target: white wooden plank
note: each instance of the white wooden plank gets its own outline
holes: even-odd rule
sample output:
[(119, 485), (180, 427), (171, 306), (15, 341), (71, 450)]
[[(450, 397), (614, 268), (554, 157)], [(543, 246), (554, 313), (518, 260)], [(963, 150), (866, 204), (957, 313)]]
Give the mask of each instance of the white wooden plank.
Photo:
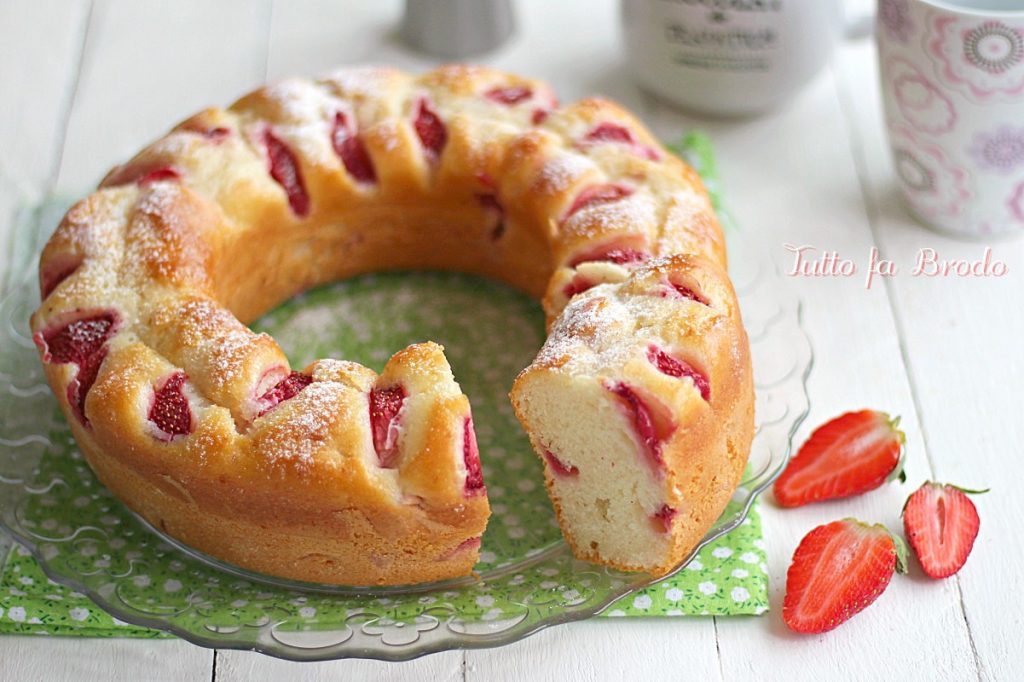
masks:
[(376, 0), (372, 2), (335, 2), (331, 0), (274, 0), (267, 63), (268, 79), (273, 80), (290, 76), (319, 74), (345, 65), (379, 64), (419, 71), (432, 63), (430, 59), (406, 50), (393, 35), (403, 11), (403, 3), (399, 0)]
[(615, 618), (589, 621), (558, 626), (501, 649), (467, 652), (466, 679), (499, 682), (528, 679), (532, 682), (620, 681), (624, 680), (653, 681), (673, 679), (722, 680), (716, 653), (714, 622), (709, 618)]
[[(5, 295), (10, 257), (10, 247), (12, 238), (11, 231), (18, 208), (22, 201), (22, 193), (16, 190), (13, 185), (0, 177), (0, 296)], [(0, 566), (2, 566), (3, 553), (0, 551)]]
[(23, 682), (27, 680), (146, 680), (150, 682), (209, 679), (211, 670), (211, 653), (179, 640), (141, 640), (114, 638), (106, 639), (34, 636), (5, 636), (0, 639), (0, 682)]
[(0, 110), (0, 175), (15, 185), (25, 185), (39, 189), (51, 179), (59, 150), (64, 137), (65, 120), (76, 78), (89, 3), (57, 0), (30, 1), (0, 3), (0, 26), (4, 27), (3, 39), (0, 43), (0, 89), (9, 103)]
[[(10, 2), (0, 5), (0, 25), (3, 29), (3, 38), (0, 42), (0, 92), (8, 94), (17, 105), (0, 108), (0, 213), (0, 275), (6, 277), (10, 230), (15, 213), (23, 202), (40, 194), (51, 183), (63, 139), (67, 113), (74, 88), (88, 11), (87, 2), (63, 3), (58, 0)], [(0, 640), (0, 661), (0, 680), (53, 678), (66, 671), (69, 675), (87, 671), (74, 660), (83, 658), (81, 652), (88, 639), (66, 647), (52, 647), (45, 638), (5, 637)], [(94, 659), (93, 670), (102, 670), (119, 655), (110, 648), (110, 655)], [(0, 563), (7, 553), (0, 550)], [(44, 32), (48, 40), (38, 39)], [(59, 656), (65, 650), (69, 656)]]
[[(828, 679), (842, 660), (844, 675), (857, 678), (912, 679), (923, 670), (946, 670), (953, 680), (975, 677), (975, 668), (955, 589), (933, 589), (914, 579), (897, 579), (872, 609), (832, 633), (821, 637), (798, 637), (787, 631), (781, 620), (781, 604), (789, 559), (800, 538), (816, 525), (850, 515), (899, 530), (898, 514), (909, 488), (892, 484), (861, 498), (785, 511), (766, 503), (764, 513), (769, 562), (772, 612), (764, 619), (718, 619), (719, 648), (726, 679), (747, 679), (754, 673), (765, 679)], [(752, 121), (712, 125), (725, 188), (743, 234), (762, 246), (784, 272), (792, 266), (785, 242), (836, 251), (856, 261), (862, 275), (872, 240), (832, 76), (826, 72), (783, 111)], [(899, 347), (897, 331), (885, 288), (877, 285), (867, 291), (860, 276), (853, 278), (804, 279), (794, 282), (804, 303), (804, 317), (817, 360), (809, 382), (812, 410), (796, 441), (797, 446), (813, 427), (846, 410), (871, 407), (903, 415), (902, 426), (908, 437), (908, 472), (917, 482), (929, 474), (929, 465)], [(656, 118), (658, 129), (665, 135), (678, 117), (666, 112)]]
[(1024, 461), (1019, 457), (1024, 438), (1020, 391), (1024, 386), (1024, 353), (1020, 350), (1024, 329), (1024, 239), (995, 242), (968, 242), (952, 240), (926, 230), (910, 219), (898, 200), (883, 127), (874, 51), (869, 44), (850, 49), (839, 65), (860, 143), (875, 231), (883, 253), (910, 266), (919, 248), (932, 247), (944, 258), (979, 259), (985, 246), (1009, 266), (1009, 274), (1001, 278), (934, 279), (903, 274), (888, 282), (904, 334), (906, 356), (937, 480), (975, 487), (992, 486), (991, 494), (975, 498), (983, 523), (972, 556), (957, 578), (936, 584), (929, 581), (922, 585), (923, 594), (959, 590), (984, 679), (1018, 679), (1024, 658), (1020, 645), (1020, 595), (1024, 593), (1024, 577), (1017, 566), (1021, 555), (1020, 528), (1024, 521), (1024, 499), (1014, 486), (1024, 475)]
[[(0, 282), (6, 276), (10, 227), (16, 209), (30, 197), (39, 196), (51, 183), (63, 139), (67, 115), (76, 78), (88, 10), (85, 2), (67, 3), (58, 0), (43, 0), (38, 2), (20, 1), (0, 4), (0, 25), (4, 31), (0, 46), (0, 90), (11, 102), (0, 110), (0, 246)], [(45, 32), (47, 40), (38, 39)]]
[(390, 682), (409, 680), (436, 682), (455, 682), (463, 680), (461, 652), (445, 652), (406, 662), (396, 663), (356, 659), (315, 663), (298, 663), (279, 660), (251, 652), (222, 651), (217, 654), (216, 679), (220, 682), (278, 682), (282, 680), (302, 680), (308, 682), (318, 682), (330, 680), (350, 680)]
[[(515, 4), (518, 31), (495, 51), (466, 60), (545, 79), (553, 85), (564, 102), (601, 93), (621, 99), (638, 98), (637, 90), (625, 74), (618, 46), (618, 13), (616, 0), (580, 3), (521, 0)], [(447, 61), (407, 48), (396, 35), (404, 4), (401, 0), (379, 0), (372, 3), (344, 3), (333, 0), (276, 0), (274, 4), (268, 60), (268, 78), (272, 80), (293, 75), (311, 75), (347, 65), (382, 64), (417, 72)]]
[(182, 0), (174, 2), (133, 2), (129, 0), (98, 0), (94, 6), (78, 94), (74, 103), (57, 186), (62, 191), (79, 194), (94, 186), (107, 170), (135, 154), (144, 145), (163, 134), (177, 122), (209, 105), (225, 104), (263, 82), (269, 3), (261, 0), (228, 0), (212, 3), (201, 0)]

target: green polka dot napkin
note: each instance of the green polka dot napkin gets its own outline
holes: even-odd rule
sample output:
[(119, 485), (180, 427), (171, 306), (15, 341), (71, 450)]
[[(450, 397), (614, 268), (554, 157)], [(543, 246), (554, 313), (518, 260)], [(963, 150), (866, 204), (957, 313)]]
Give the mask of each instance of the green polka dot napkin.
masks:
[[(493, 514), (482, 546), (480, 570), (489, 570), (502, 561), (559, 540), (559, 533), (544, 491), (541, 470), (507, 402), (507, 389), (518, 370), (528, 363), (544, 339), (543, 317), (537, 305), (521, 294), (489, 281), (453, 273), (374, 274), (316, 289), (283, 304), (253, 326), (276, 336), (296, 368), (318, 357), (346, 357), (380, 370), (391, 354), (409, 343), (431, 339), (443, 344), (456, 377), (471, 400)], [(680, 573), (615, 602), (603, 616), (755, 615), (767, 611), (767, 570), (757, 505), (739, 528), (708, 546)], [(115, 620), (83, 595), (50, 581), (27, 551), (19, 547), (10, 552), (0, 578), (0, 633), (30, 633), (59, 635), (157, 637), (168, 635)], [(60, 475), (65, 482), (90, 476), (69, 438), (54, 438), (59, 445), (49, 450), (39, 465), (41, 475)], [(122, 513), (100, 496), (42, 498), (41, 505), (77, 505), (76, 517), (101, 524)], [(721, 212), (711, 149), (706, 137), (690, 134), (678, 148), (704, 176)], [(168, 558), (166, 566), (151, 566), (147, 574), (134, 577), (134, 591), (157, 595), (173, 581), (176, 561)], [(310, 617), (322, 626), (330, 623), (332, 610), (322, 597)], [(224, 608), (231, 608), (234, 597), (226, 587), (220, 595)], [(110, 543), (101, 552), (127, 551)], [(39, 509), (41, 525), (48, 523), (45, 509)], [(6, 547), (0, 543), (0, 560)]]

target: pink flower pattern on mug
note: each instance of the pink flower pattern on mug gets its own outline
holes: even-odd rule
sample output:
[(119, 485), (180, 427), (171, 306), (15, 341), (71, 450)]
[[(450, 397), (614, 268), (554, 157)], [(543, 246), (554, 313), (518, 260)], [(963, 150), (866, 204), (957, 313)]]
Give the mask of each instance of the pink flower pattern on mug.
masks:
[(979, 21), (972, 19), (962, 19), (946, 16), (938, 16), (933, 22), (933, 36), (928, 45), (930, 53), (939, 60), (939, 65), (943, 74), (951, 83), (965, 86), (976, 98), (987, 99), (1000, 93), (1012, 95), (1024, 92), (1024, 28), (1010, 25), (998, 20)]
[(907, 43), (915, 26), (910, 17), (909, 0), (881, 0), (878, 7), (878, 20), (892, 38), (902, 43)]
[(907, 200), (916, 211), (926, 218), (958, 217), (963, 213), (965, 202), (973, 196), (967, 185), (967, 173), (949, 161), (941, 148), (923, 141), (908, 126), (897, 124), (890, 126), (890, 134), (893, 147), (894, 164)]
[(1011, 215), (1014, 221), (1024, 226), (1024, 181), (1017, 184), (1008, 201), (1008, 207)]
[(976, 134), (969, 151), (979, 169), (995, 171), (1006, 174), (1024, 168), (1024, 127), (1016, 127), (1005, 125), (992, 132), (980, 132)]
[(897, 104), (903, 116), (917, 130), (931, 134), (940, 134), (952, 130), (957, 120), (957, 115), (954, 107), (948, 96), (915, 66), (903, 57), (894, 57), (890, 61), (888, 70)]

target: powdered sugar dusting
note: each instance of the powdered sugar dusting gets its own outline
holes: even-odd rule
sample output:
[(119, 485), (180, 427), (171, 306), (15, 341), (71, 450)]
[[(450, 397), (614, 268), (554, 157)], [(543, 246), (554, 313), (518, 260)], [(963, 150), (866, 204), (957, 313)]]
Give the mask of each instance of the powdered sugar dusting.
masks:
[(323, 77), (322, 81), (335, 85), (343, 96), (352, 97), (364, 97), (370, 99), (382, 99), (386, 96), (389, 84), (394, 82), (396, 78), (396, 72), (385, 68), (375, 67), (365, 67), (361, 68), (346, 68), (330, 73)]
[[(181, 264), (166, 255), (179, 237), (192, 238), (182, 206), (184, 188), (169, 182), (155, 182), (140, 193), (135, 187), (103, 191), (93, 207), (82, 210), (80, 229), (68, 230), (70, 239), (81, 243), (88, 256), (75, 281), (91, 282), (96, 297), (124, 297), (129, 306), (150, 307), (142, 319), (162, 316), (161, 331), (176, 338), (157, 339), (153, 329), (138, 328), (189, 370), (191, 376), (215, 390), (217, 399), (243, 401), (237, 394), (250, 390), (266, 367), (282, 361), (270, 336), (255, 334), (213, 300), (174, 298), (149, 285), (154, 263), (166, 274)], [(295, 166), (337, 168), (341, 163), (331, 141), (332, 124), (340, 111), (355, 125), (354, 108), (373, 121), (373, 149), (394, 153), (405, 138), (409, 112), (397, 113), (418, 82), (390, 69), (364, 68), (336, 72), (316, 81), (293, 79), (268, 86), (261, 95), (243, 101), (260, 103), (247, 112), (244, 104), (234, 113), (251, 129), (272, 130), (297, 156)], [(550, 197), (573, 193), (598, 183), (641, 183), (636, 192), (582, 207), (560, 229), (595, 240), (611, 233), (642, 236), (650, 244), (659, 223), (654, 191), (659, 192), (659, 204), (665, 201), (655, 172), (646, 179), (628, 175), (629, 163), (616, 163), (611, 154), (592, 154), (588, 146), (574, 150), (571, 139), (558, 139), (554, 124), (529, 133), (536, 146), (527, 145), (531, 170), (540, 168), (532, 182), (535, 195)], [(577, 297), (567, 306), (538, 357), (540, 361), (569, 357), (572, 366), (591, 373), (596, 368), (619, 368), (637, 352), (639, 337), (657, 333), (657, 323), (670, 317), (638, 306), (659, 304), (634, 301), (623, 285), (603, 283)], [(351, 389), (335, 382), (314, 382), (273, 413), (249, 426), (267, 462), (289, 461), (309, 468), (320, 450), (328, 449), (342, 409), (344, 392)], [(433, 84), (430, 91), (454, 129), (471, 118), (488, 125), (488, 141), (497, 145), (504, 130), (523, 132), (527, 127), (474, 109), (477, 104), (460, 100), (464, 95)], [(207, 159), (196, 150), (214, 148), (195, 133), (171, 133), (139, 156), (184, 169), (183, 179), (188, 180), (188, 169), (204, 169)], [(628, 129), (609, 128), (596, 138), (604, 145), (636, 142)], [(294, 322), (297, 328), (323, 329), (328, 320), (298, 317)], [(595, 282), (626, 276), (604, 263)], [(126, 272), (115, 265), (126, 256), (135, 266)], [(129, 239), (124, 238), (129, 219), (134, 221)], [(152, 226), (140, 223), (146, 215), (153, 217)], [(544, 100), (548, 91), (540, 89), (534, 97)], [(530, 109), (524, 108), (518, 118), (529, 116)], [(389, 426), (386, 440), (395, 441)], [(673, 178), (669, 191), (681, 183)], [(451, 104), (460, 106), (456, 117)]]
[(209, 379), (215, 386), (222, 387), (228, 386), (240, 378), (246, 366), (246, 360), (255, 348), (264, 346), (260, 339), (271, 340), (266, 334), (257, 335), (239, 322), (230, 312), (211, 301), (203, 299), (192, 299), (179, 308), (178, 314), (185, 320), (184, 337), (181, 342), (193, 347), (202, 348), (205, 363), (209, 371)]
[[(154, 222), (144, 222), (135, 217), (129, 230), (130, 240), (126, 254), (130, 263), (142, 267), (148, 266), (155, 269), (162, 277), (168, 278), (174, 275), (176, 264), (173, 251), (185, 247), (180, 238), (186, 235), (188, 227), (181, 222), (180, 212), (175, 208), (181, 202), (182, 189), (175, 183), (155, 183), (147, 188), (138, 204), (136, 216), (150, 216)], [(180, 263), (186, 267), (196, 264), (190, 263)], [(170, 243), (177, 239), (178, 244)]]
[[(631, 336), (636, 324), (627, 307), (614, 296), (618, 285), (605, 284), (596, 286), (573, 299), (560, 316), (537, 357), (538, 364), (557, 362), (564, 358), (571, 358), (571, 364), (592, 366), (598, 354), (606, 356), (610, 351), (624, 356), (633, 354), (632, 344), (622, 342), (623, 336)], [(621, 365), (624, 360), (603, 356), (601, 365)]]
[(652, 197), (639, 191), (627, 197), (613, 202), (595, 204), (584, 208), (575, 213), (564, 223), (563, 230), (578, 235), (590, 237), (598, 237), (612, 233), (634, 233), (654, 239), (657, 228), (657, 205)]
[(187, 131), (176, 131), (170, 133), (150, 146), (145, 153), (152, 153), (158, 155), (179, 158), (185, 157), (201, 143), (194, 133)]
[(302, 160), (319, 165), (337, 165), (330, 138), (331, 124), (337, 111), (350, 112), (350, 104), (332, 95), (324, 88), (310, 81), (301, 79), (290, 79), (267, 87), (265, 92), (268, 97), (276, 101), (282, 110), (282, 117), (272, 128), (301, 153)]
[(296, 408), (289, 411), (287, 420), (275, 422), (269, 431), (261, 433), (259, 437), (260, 455), (272, 464), (289, 463), (306, 470), (313, 465), (316, 453), (329, 441), (341, 410), (342, 385), (331, 382), (314, 382), (289, 402), (289, 406)]
[(665, 338), (678, 336), (669, 326), (680, 325), (699, 330), (701, 324), (713, 321), (717, 316), (711, 314), (697, 318), (681, 318), (677, 299), (653, 295), (644, 280), (654, 280), (666, 261), (660, 259), (650, 261), (623, 281), (596, 285), (572, 299), (558, 318), (537, 358), (538, 363), (559, 365), (574, 375), (619, 377), (623, 367), (633, 358), (642, 357), (649, 343), (665, 345)]
[(597, 170), (597, 166), (589, 159), (579, 154), (573, 153), (563, 153), (550, 159), (543, 165), (537, 182), (548, 192), (557, 193), (566, 191), (587, 174)]
[(333, 113), (340, 102), (306, 79), (290, 79), (268, 86), (265, 90), (266, 95), (277, 102), (282, 109), (284, 116), (284, 122), (297, 123), (303, 123), (316, 120), (322, 122), (326, 121), (329, 115)]

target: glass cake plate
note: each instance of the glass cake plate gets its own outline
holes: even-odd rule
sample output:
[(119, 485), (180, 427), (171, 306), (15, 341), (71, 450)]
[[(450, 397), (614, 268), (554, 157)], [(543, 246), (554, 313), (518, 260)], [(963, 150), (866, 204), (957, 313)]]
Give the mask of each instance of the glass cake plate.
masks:
[[(380, 370), (389, 355), (411, 342), (432, 339), (444, 344), (458, 381), (471, 399), (492, 512), (474, 577), (406, 587), (367, 588), (309, 584), (252, 574), (181, 545), (134, 515), (101, 486), (80, 456), (44, 379), (26, 320), (38, 304), (34, 258), (45, 237), (25, 226), (16, 236), (6, 295), (0, 313), (0, 526), (31, 552), (49, 577), (82, 593), (122, 621), (163, 630), (206, 647), (249, 649), (292, 660), (326, 660), (352, 657), (404, 660), (447, 649), (492, 647), (514, 642), (546, 627), (594, 616), (623, 596), (656, 582), (651, 576), (614, 570), (575, 560), (562, 540), (544, 488), (542, 469), (512, 413), (506, 394), (516, 373), (528, 364), (544, 339), (543, 316), (535, 302), (499, 284), (452, 273), (405, 273), (370, 275), (316, 289), (283, 304), (253, 326), (274, 334), (297, 368), (318, 357), (344, 357)], [(812, 364), (811, 346), (802, 327), (799, 302), (766, 257), (734, 228), (729, 229), (730, 263), (754, 357), (757, 425), (747, 476), (724, 514), (676, 572), (704, 546), (742, 524), (758, 494), (767, 488), (789, 458), (791, 438), (809, 409), (805, 383)], [(50, 206), (23, 225), (57, 225), (63, 207)]]

